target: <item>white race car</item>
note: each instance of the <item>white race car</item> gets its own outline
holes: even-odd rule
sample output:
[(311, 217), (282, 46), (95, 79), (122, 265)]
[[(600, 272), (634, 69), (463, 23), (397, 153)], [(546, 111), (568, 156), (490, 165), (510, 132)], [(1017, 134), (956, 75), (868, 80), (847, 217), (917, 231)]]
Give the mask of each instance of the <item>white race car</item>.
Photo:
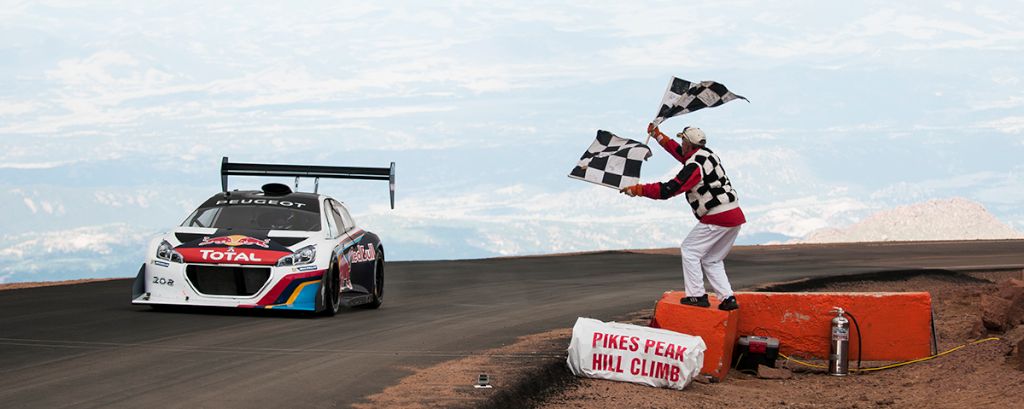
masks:
[(384, 248), (378, 236), (357, 226), (343, 203), (321, 194), (296, 192), (284, 184), (270, 183), (257, 190), (227, 190), (227, 176), (235, 175), (296, 177), (296, 187), (301, 177), (326, 178), (389, 180), (393, 209), (395, 166), (380, 168), (229, 163), (226, 156), (222, 163), (222, 191), (204, 202), (179, 227), (153, 240), (147, 250), (147, 259), (140, 269), (133, 285), (132, 303), (154, 306), (177, 305), (302, 310), (333, 315), (343, 306), (377, 308), (383, 303), (384, 275)]

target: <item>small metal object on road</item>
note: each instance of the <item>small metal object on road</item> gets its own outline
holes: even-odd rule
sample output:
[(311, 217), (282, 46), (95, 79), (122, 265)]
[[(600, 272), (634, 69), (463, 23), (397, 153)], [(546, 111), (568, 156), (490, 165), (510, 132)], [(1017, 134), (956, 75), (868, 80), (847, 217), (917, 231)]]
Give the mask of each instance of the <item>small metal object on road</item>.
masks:
[(490, 380), (489, 375), (485, 373), (481, 373), (478, 377), (477, 382), (474, 386), (474, 388), (492, 388), (492, 385), (490, 385)]

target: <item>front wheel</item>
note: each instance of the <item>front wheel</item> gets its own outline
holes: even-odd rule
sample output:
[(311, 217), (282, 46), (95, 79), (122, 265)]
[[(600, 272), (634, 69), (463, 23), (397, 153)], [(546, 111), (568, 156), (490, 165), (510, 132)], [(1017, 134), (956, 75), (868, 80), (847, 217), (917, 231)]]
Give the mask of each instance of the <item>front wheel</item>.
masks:
[(373, 288), (371, 293), (372, 297), (371, 301), (368, 303), (363, 305), (362, 307), (370, 309), (377, 309), (382, 305), (383, 301), (384, 279), (384, 260), (382, 255), (379, 252), (375, 261), (374, 278)]
[(321, 313), (326, 316), (334, 316), (340, 309), (341, 304), (340, 293), (340, 283), (338, 277), (337, 270), (332, 268), (323, 274), (321, 282), (321, 291), (318, 298), (320, 298), (322, 306)]

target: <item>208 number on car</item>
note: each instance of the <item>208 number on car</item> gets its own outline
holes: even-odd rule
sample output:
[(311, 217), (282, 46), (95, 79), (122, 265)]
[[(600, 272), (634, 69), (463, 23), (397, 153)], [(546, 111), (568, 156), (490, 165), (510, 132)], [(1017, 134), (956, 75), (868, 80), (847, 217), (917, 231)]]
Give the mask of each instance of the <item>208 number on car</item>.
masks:
[(172, 286), (174, 285), (174, 280), (161, 277), (153, 277), (153, 282), (154, 284), (158, 284)]

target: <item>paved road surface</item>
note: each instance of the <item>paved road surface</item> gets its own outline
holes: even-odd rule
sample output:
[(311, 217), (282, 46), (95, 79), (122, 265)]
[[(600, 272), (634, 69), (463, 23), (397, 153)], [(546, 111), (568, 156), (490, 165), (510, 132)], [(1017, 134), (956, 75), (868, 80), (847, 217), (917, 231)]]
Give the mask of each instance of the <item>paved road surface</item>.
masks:
[[(421, 367), (511, 342), (517, 336), (572, 325), (577, 315), (605, 319), (650, 306), (664, 290), (682, 288), (678, 256), (623, 253), (602, 253), (585, 255), (455, 261), (388, 263), (386, 301), (382, 310), (348, 310), (333, 318), (307, 318), (302, 316), (215, 310), (184, 312), (157, 312), (128, 304), (130, 281), (120, 280), (69, 286), (0, 291), (0, 407), (97, 407), (236, 407), (240, 408), (345, 407), (398, 381), (412, 367)], [(923, 267), (975, 268), (1024, 266), (1024, 241), (987, 242), (748, 247), (736, 247), (727, 264), (736, 288), (805, 277)]]

